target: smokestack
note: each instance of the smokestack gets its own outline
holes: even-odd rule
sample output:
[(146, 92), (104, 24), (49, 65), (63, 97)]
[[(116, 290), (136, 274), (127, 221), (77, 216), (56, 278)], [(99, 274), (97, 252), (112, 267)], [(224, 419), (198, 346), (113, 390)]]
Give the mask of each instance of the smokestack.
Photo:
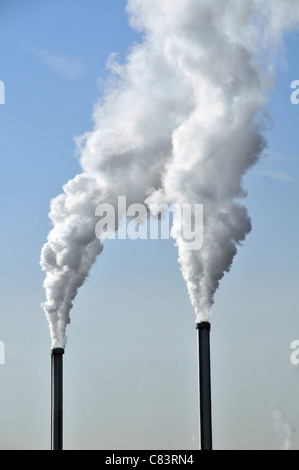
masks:
[(203, 322), (195, 324), (198, 334), (198, 356), (199, 378), (199, 399), (200, 421), (200, 436), (201, 450), (212, 450), (212, 423), (211, 400), (211, 383), (210, 360), (210, 322)]
[(63, 360), (64, 348), (54, 348), (51, 352), (51, 450), (62, 450), (63, 444), (63, 375)]

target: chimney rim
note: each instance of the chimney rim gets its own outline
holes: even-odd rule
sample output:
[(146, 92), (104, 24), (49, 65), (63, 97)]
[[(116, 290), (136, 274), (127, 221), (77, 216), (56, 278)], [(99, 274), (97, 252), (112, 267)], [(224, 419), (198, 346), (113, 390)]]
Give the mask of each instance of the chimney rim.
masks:
[(51, 350), (51, 355), (63, 355), (64, 353), (64, 349), (62, 348), (54, 348), (52, 349)]

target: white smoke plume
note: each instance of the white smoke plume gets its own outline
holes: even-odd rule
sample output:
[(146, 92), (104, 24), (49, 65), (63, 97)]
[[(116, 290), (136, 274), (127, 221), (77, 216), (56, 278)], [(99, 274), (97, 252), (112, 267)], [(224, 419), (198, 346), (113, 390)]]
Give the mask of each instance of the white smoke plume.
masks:
[(50, 217), (53, 227), (41, 252), (41, 265), (45, 273), (46, 301), (43, 306), (50, 324), (52, 347), (65, 346), (65, 331), (70, 319), (70, 310), (78, 289), (84, 282), (103, 245), (95, 234), (95, 207), (102, 202), (116, 205), (118, 195), (125, 195), (129, 203), (204, 204), (204, 246), (198, 251), (187, 251), (175, 218), (171, 235), (176, 239), (181, 268), (198, 321), (208, 319), (216, 290), (223, 275), (230, 269), (238, 247), (252, 228), (246, 208), (240, 202), (247, 195), (242, 186), (242, 179), (248, 169), (257, 161), (265, 145), (259, 116), (266, 102), (269, 88), (272, 84), (273, 65), (282, 45), (283, 31), (294, 26), (299, 18), (299, 6), (288, 0), (128, 0), (127, 9), (131, 26), (143, 32), (143, 41), (133, 47), (124, 64), (118, 64), (113, 54), (108, 61), (112, 76), (105, 94), (94, 107), (93, 129), (78, 140), (82, 172), (64, 186), (64, 192), (51, 202)]
[(275, 399), (271, 402), (272, 416), (274, 428), (279, 437), (280, 442), (278, 450), (291, 450), (292, 448), (293, 442), (296, 432), (294, 427), (287, 417), (284, 408), (284, 402), (280, 399)]

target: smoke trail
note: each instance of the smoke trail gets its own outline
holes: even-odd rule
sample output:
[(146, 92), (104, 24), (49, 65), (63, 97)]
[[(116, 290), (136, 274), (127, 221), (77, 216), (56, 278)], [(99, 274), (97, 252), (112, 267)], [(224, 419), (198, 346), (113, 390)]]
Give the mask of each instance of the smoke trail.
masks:
[(275, 431), (278, 433), (280, 440), (279, 450), (291, 450), (293, 441), (295, 436), (296, 430), (287, 418), (285, 411), (283, 410), (284, 406), (282, 399), (276, 399), (271, 402), (272, 413), (272, 417)]
[(181, 268), (198, 321), (209, 318), (215, 292), (224, 273), (230, 269), (238, 246), (252, 228), (246, 208), (239, 202), (247, 195), (242, 186), (242, 177), (257, 160), (266, 144), (257, 117), (264, 106), (272, 77), (272, 64), (281, 44), (284, 29), (294, 26), (299, 17), (299, 8), (289, 1), (251, 0), (241, 2), (234, 0), (128, 0), (127, 8), (132, 26), (143, 33), (143, 41), (133, 47), (124, 65), (118, 64), (113, 54), (108, 62), (113, 78), (106, 93), (94, 107), (94, 129), (78, 139), (82, 172), (64, 186), (64, 192), (51, 202), (50, 217), (53, 227), (41, 252), (41, 266), (46, 273), (45, 286), (47, 299), (43, 306), (49, 321), (53, 345), (64, 346), (66, 326), (70, 321), (69, 313), (78, 289), (84, 282), (103, 245), (95, 235), (95, 207), (102, 202), (116, 205), (119, 194), (127, 196), (128, 203), (204, 204), (204, 247), (197, 251), (187, 250), (179, 228), (180, 222), (174, 217), (172, 235), (176, 240)]

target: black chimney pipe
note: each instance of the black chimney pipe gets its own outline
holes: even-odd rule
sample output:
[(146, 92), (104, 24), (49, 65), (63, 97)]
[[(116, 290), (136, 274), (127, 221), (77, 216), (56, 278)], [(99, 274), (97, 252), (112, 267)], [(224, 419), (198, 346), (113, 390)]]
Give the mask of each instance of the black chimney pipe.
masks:
[(200, 436), (201, 450), (212, 450), (212, 421), (211, 398), (211, 381), (210, 358), (210, 322), (203, 322), (195, 324), (198, 334), (198, 356), (199, 378), (199, 399), (200, 421)]
[(63, 450), (63, 360), (64, 348), (54, 348), (51, 352), (51, 450)]

